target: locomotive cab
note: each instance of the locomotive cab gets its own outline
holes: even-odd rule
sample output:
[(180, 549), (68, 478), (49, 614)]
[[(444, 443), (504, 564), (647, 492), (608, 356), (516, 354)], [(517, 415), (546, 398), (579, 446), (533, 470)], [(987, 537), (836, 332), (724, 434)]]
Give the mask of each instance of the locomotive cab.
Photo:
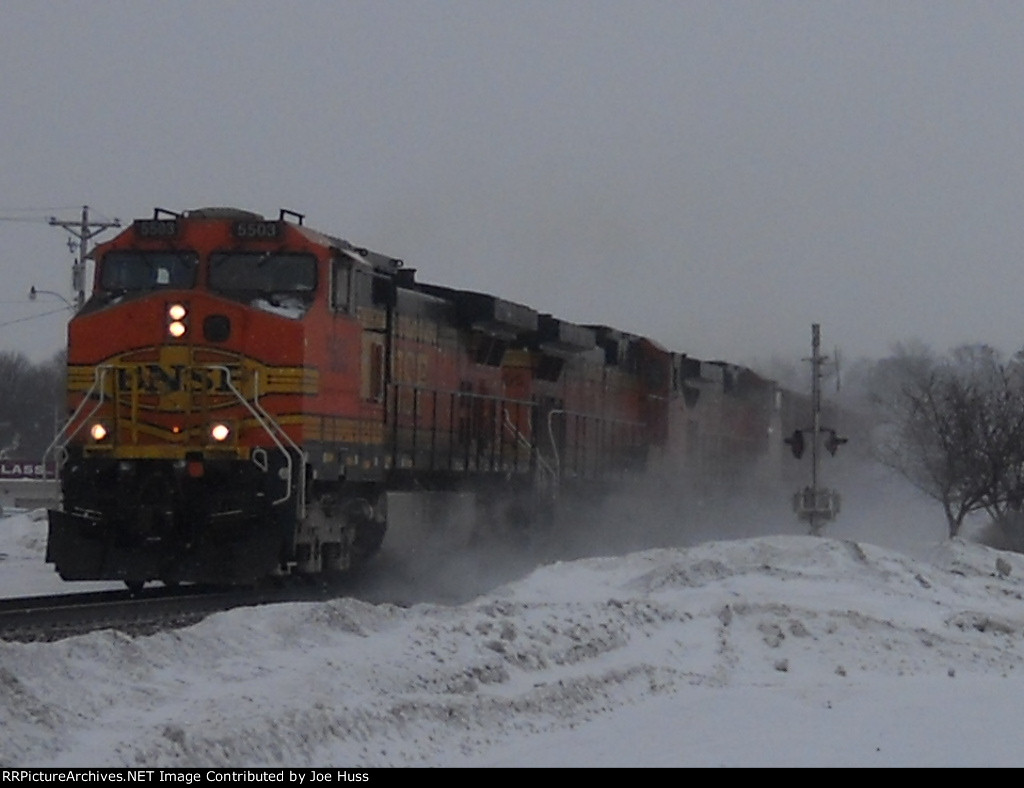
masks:
[(295, 522), (305, 517), (306, 455), (301, 446), (303, 401), (316, 388), (315, 371), (306, 367), (306, 318), (318, 298), (319, 259), (306, 238), (288, 241), (291, 224), (254, 219), (252, 214), (217, 211), (139, 221), (114, 241), (97, 248), (93, 294), (69, 326), (68, 387), (70, 418), (53, 445), (60, 471), (62, 507), (51, 512), (47, 556), (64, 579), (121, 579), (134, 588), (148, 581), (249, 582), (283, 570), (297, 551)]

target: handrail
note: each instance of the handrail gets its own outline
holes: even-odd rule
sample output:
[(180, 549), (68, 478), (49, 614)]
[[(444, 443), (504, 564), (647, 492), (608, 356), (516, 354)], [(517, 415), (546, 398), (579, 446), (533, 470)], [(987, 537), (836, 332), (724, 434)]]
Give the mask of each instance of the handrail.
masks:
[(284, 496), (271, 502), (273, 506), (291, 498), (292, 476), (292, 459), (287, 449), (277, 435), (281, 435), (296, 453), (299, 458), (302, 484), (298, 485), (299, 513), (300, 518), (304, 518), (306, 513), (305, 490), (305, 473), (306, 459), (305, 454), (301, 448), (274, 419), (259, 402), (259, 371), (253, 371), (253, 402), (249, 402), (233, 383), (230, 369), (223, 365), (202, 365), (208, 369), (216, 369), (224, 372), (224, 384), (257, 421), (285, 457), (287, 472), (287, 483)]
[(537, 449), (536, 445), (529, 441), (512, 421), (509, 411), (506, 407), (503, 411), (505, 428), (510, 431), (519, 444), (526, 447), (537, 459), (538, 466), (550, 475), (552, 483), (557, 480), (557, 473), (555, 468), (551, 466), (543, 456)]
[[(205, 369), (221, 371), (224, 375), (225, 386), (256, 420), (275, 444), (285, 458), (287, 474), (284, 496), (273, 501), (271, 505), (277, 505), (289, 499), (292, 494), (293, 462), (288, 447), (294, 450), (300, 461), (301, 478), (304, 482), (299, 485), (298, 496), (301, 517), (305, 517), (306, 508), (304, 479), (305, 475), (306, 457), (301, 448), (262, 405), (259, 400), (259, 378), (257, 370), (253, 374), (253, 399), (251, 403), (233, 382), (230, 368), (224, 365), (195, 365)], [(43, 453), (44, 479), (46, 478), (45, 463), (52, 451), (55, 456), (55, 478), (59, 480), (61, 463), (56, 461), (56, 452), (65, 450), (67, 443), (85, 426), (88, 421), (101, 407), (106, 400), (105, 380), (108, 372), (115, 369), (115, 365), (99, 365), (94, 372), (94, 381), (74, 411)], [(98, 397), (89, 412), (82, 417), (83, 412), (98, 390)], [(70, 427), (78, 420), (78, 426), (69, 433)], [(278, 436), (282, 436), (287, 446)]]
[[(87, 422), (99, 409), (105, 400), (105, 390), (103, 383), (107, 371), (113, 369), (113, 365), (99, 365), (94, 371), (94, 381), (74, 411), (54, 437), (42, 455), (43, 473), (44, 481), (46, 477), (45, 467), (47, 458), (53, 450), (54, 456), (55, 480), (59, 480), (61, 463), (56, 460), (57, 445), (63, 441), (59, 449), (63, 453), (69, 440), (82, 429)], [(69, 434), (68, 429), (79, 417), (86, 404), (90, 399), (98, 386), (99, 396), (94, 407), (82, 420), (77, 428)]]
[(553, 416), (558, 415), (567, 417), (572, 416), (580, 417), (584, 419), (592, 419), (600, 423), (615, 425), (624, 425), (632, 427), (644, 427), (643, 422), (625, 419), (609, 418), (596, 414), (590, 414), (583, 412), (559, 408), (548, 411), (547, 420), (548, 435), (555, 461), (556, 470), (560, 471), (561, 461), (558, 451), (558, 445), (554, 435), (553, 422)]

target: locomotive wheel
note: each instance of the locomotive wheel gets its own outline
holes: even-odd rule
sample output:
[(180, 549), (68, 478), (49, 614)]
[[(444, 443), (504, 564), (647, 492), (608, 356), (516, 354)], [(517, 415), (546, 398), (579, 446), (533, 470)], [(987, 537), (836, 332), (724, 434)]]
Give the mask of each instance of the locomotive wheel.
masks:
[(354, 560), (359, 561), (367, 559), (379, 550), (383, 542), (386, 526), (375, 517), (375, 508), (370, 501), (364, 498), (355, 498), (347, 503), (345, 514), (347, 522), (354, 529), (354, 535), (351, 547)]

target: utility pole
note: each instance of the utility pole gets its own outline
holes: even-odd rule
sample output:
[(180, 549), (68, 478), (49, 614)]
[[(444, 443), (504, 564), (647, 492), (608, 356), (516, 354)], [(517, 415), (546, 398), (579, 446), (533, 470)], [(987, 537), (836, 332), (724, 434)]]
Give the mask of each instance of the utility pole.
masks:
[(89, 221), (89, 206), (83, 206), (80, 221), (61, 221), (54, 217), (50, 217), (49, 225), (62, 227), (78, 240), (77, 244), (69, 238), (69, 247), (73, 253), (77, 250), (77, 256), (72, 269), (72, 289), (76, 292), (75, 303), (75, 312), (79, 311), (84, 304), (86, 281), (86, 259), (89, 251), (87, 242), (93, 237), (107, 229), (121, 227), (120, 221), (116, 218), (111, 221)]

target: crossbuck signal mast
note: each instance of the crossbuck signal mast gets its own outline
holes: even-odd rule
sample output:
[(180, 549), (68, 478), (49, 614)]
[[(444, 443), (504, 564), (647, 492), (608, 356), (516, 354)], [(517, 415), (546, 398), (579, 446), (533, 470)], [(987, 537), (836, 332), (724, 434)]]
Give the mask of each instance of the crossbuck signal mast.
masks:
[(83, 206), (80, 221), (62, 221), (50, 216), (49, 225), (65, 228), (77, 241), (69, 239), (69, 248), (77, 254), (72, 270), (72, 289), (76, 292), (75, 310), (79, 311), (84, 304), (86, 281), (86, 259), (89, 251), (88, 246), (89, 239), (108, 229), (121, 227), (120, 221), (116, 218), (111, 221), (89, 221), (89, 206)]
[(809, 442), (811, 461), (811, 483), (793, 495), (793, 506), (798, 518), (808, 522), (812, 534), (819, 535), (824, 524), (832, 520), (838, 515), (840, 507), (840, 496), (838, 491), (819, 486), (819, 453), (820, 438), (824, 435), (824, 446), (833, 457), (839, 446), (846, 443), (849, 439), (839, 436), (834, 428), (823, 426), (821, 422), (821, 385), (822, 369), (829, 357), (820, 354), (820, 325), (812, 324), (812, 356), (808, 360), (812, 365), (812, 425), (808, 428), (795, 430), (784, 442), (790, 446), (794, 457), (800, 460)]

